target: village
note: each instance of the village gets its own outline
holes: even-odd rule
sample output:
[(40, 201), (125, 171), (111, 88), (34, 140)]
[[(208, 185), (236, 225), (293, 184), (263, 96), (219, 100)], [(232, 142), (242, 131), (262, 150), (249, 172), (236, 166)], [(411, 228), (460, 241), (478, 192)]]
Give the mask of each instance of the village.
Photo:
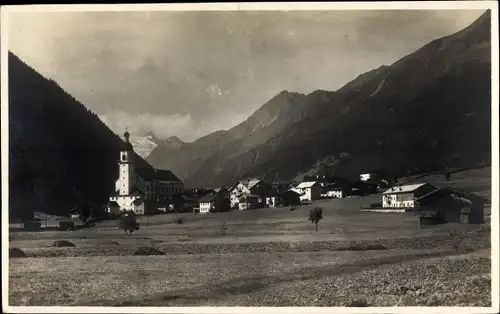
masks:
[[(361, 206), (360, 211), (383, 212), (401, 212), (414, 211), (420, 213), (421, 226), (452, 222), (484, 224), (484, 205), (489, 201), (478, 195), (459, 189), (447, 186), (437, 186), (424, 182), (417, 181), (398, 184), (394, 178), (389, 178), (375, 172), (361, 174), (355, 179), (342, 178), (329, 175), (318, 175), (304, 178), (302, 182), (267, 182), (258, 178), (250, 178), (236, 182), (232, 185), (213, 189), (194, 188), (188, 189), (184, 187), (184, 183), (171, 171), (165, 170), (136, 168), (133, 161), (133, 147), (129, 140), (130, 134), (125, 131), (123, 147), (120, 153), (119, 176), (116, 181), (116, 191), (110, 198), (105, 211), (111, 216), (116, 216), (124, 212), (132, 212), (136, 215), (147, 215), (179, 213), (208, 214), (282, 207), (290, 207), (290, 211), (298, 206), (309, 204), (325, 199), (335, 199), (352, 198), (380, 194), (380, 201)], [(447, 180), (451, 174), (446, 173)]]

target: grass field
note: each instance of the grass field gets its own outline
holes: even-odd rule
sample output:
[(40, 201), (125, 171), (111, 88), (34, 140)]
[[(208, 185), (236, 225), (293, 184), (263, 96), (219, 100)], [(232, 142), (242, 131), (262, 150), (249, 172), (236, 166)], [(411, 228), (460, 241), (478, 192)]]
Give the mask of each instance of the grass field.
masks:
[[(380, 194), (367, 197), (322, 201), (291, 211), (287, 208), (279, 208), (205, 215), (182, 214), (183, 224), (175, 223), (177, 215), (160, 215), (141, 219), (141, 230), (130, 236), (118, 230), (115, 221), (100, 221), (95, 227), (74, 231), (10, 232), (10, 246), (22, 249), (28, 257), (9, 259), (9, 292), (11, 305), (195, 306), (203, 305), (252, 306), (400, 306), (405, 305), (490, 306), (490, 223), (480, 226), (450, 224), (420, 229), (417, 215), (410, 213), (373, 213), (360, 211), (360, 205), (380, 200)], [(452, 175), (452, 180), (440, 184), (452, 185), (486, 195), (491, 194), (488, 181), (489, 171), (473, 171)], [(325, 218), (320, 222), (318, 233), (308, 219), (308, 210), (314, 206), (323, 206)], [(138, 247), (154, 247), (166, 254), (159, 256), (133, 256)], [(55, 240), (69, 240), (76, 247), (51, 247)], [(421, 180), (439, 185), (439, 176), (430, 176)]]

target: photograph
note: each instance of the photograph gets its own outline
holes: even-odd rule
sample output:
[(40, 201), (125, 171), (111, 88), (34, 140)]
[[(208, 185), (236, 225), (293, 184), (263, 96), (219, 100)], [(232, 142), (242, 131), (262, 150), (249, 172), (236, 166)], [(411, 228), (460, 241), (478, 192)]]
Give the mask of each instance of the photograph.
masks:
[(4, 312), (143, 313), (164, 313), (234, 313), (279, 312), (279, 308), (358, 312), (402, 313), (410, 307), (413, 312), (498, 313), (498, 174), (498, 4), (494, 1), (409, 2), (235, 3), (56, 5), (13, 5), (1, 7), (2, 273)]

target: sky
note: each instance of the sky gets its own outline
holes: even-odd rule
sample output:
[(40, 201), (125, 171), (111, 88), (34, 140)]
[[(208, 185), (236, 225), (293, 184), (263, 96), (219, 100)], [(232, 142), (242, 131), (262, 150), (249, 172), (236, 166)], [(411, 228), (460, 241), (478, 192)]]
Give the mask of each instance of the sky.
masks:
[(176, 11), (126, 12), (24, 12), (8, 13), (8, 46), (10, 50), (42, 75), (55, 80), (58, 84), (95, 113), (115, 132), (122, 134), (126, 127), (134, 135), (142, 135), (151, 130), (160, 138), (176, 136), (185, 141), (191, 141), (216, 130), (231, 128), (244, 120), (267, 101), (283, 90), (308, 94), (318, 89), (336, 90), (359, 75), (382, 65), (389, 65), (434, 39), (455, 33), (470, 24), (484, 12), (475, 10), (444, 11), (329, 11)]

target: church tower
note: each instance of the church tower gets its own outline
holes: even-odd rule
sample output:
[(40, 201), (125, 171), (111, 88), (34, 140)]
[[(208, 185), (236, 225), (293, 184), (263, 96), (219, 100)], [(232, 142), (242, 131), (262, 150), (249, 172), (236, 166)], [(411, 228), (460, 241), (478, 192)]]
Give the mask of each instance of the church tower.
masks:
[(119, 171), (119, 196), (125, 196), (129, 195), (132, 191), (132, 189), (135, 185), (135, 174), (133, 160), (133, 147), (129, 140), (130, 135), (127, 130), (124, 134), (124, 142), (120, 152)]

